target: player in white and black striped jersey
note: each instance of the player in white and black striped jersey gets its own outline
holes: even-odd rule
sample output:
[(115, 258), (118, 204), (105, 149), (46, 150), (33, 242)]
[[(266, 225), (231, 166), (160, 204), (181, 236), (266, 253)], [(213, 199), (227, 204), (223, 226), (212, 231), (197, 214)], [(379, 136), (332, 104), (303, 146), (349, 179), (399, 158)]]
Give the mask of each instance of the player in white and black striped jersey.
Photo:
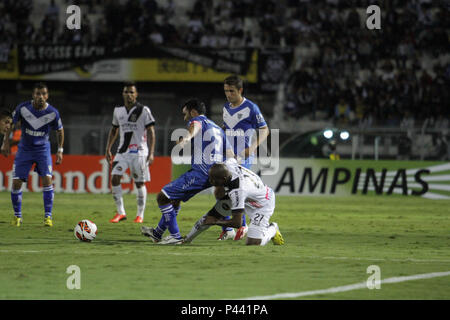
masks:
[[(116, 223), (127, 218), (124, 206), (122, 193), (121, 180), (122, 176), (128, 168), (137, 190), (137, 213), (134, 222), (139, 223), (143, 222), (147, 193), (145, 182), (150, 181), (150, 176), (149, 167), (153, 162), (154, 158), (155, 132), (154, 128), (155, 120), (148, 106), (143, 105), (137, 101), (138, 92), (135, 83), (124, 83), (122, 95), (124, 102), (124, 106), (115, 107), (113, 114), (112, 127), (109, 133), (108, 138), (105, 155), (108, 162), (112, 164), (111, 178), (112, 192), (117, 209), (117, 213), (109, 222)], [(114, 160), (111, 151), (112, 146), (116, 140), (118, 135), (120, 136), (119, 145)]]

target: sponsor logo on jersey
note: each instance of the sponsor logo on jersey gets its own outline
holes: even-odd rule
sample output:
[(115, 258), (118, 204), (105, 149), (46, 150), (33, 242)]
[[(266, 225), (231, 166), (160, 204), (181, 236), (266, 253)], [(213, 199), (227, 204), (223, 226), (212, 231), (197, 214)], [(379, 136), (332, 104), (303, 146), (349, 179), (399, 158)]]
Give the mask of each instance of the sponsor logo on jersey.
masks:
[(34, 131), (27, 128), (26, 127), (25, 133), (26, 131), (26, 134), (37, 137), (41, 137), (45, 135), (46, 133), (47, 132), (38, 131)]

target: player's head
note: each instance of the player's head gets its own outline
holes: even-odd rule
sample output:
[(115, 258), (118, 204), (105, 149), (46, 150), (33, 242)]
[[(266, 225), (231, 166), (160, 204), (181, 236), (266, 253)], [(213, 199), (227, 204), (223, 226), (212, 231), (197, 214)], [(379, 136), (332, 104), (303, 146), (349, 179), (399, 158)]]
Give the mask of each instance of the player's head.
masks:
[(48, 88), (46, 84), (42, 82), (38, 82), (33, 85), (32, 92), (33, 104), (38, 107), (40, 108), (44, 108), (49, 96), (48, 89)]
[(12, 120), (11, 114), (8, 110), (4, 109), (5, 110), (0, 110), (0, 134), (5, 134), (11, 128)]
[(227, 99), (230, 103), (235, 104), (240, 102), (242, 98), (243, 88), (243, 81), (239, 76), (235, 75), (231, 75), (224, 80), (224, 91)]
[(228, 170), (225, 164), (221, 163), (215, 163), (210, 167), (209, 172), (209, 180), (211, 184), (212, 185), (216, 187), (221, 187), (228, 183), (231, 178), (231, 174)]
[(125, 105), (127, 105), (131, 106), (135, 104), (138, 95), (137, 88), (136, 84), (133, 82), (126, 82), (125, 84), (124, 82), (123, 90), (122, 94)]
[(184, 117), (184, 121), (188, 121), (195, 117), (200, 115), (204, 115), (206, 113), (206, 109), (205, 104), (201, 101), (197, 99), (190, 99), (183, 104), (182, 110)]

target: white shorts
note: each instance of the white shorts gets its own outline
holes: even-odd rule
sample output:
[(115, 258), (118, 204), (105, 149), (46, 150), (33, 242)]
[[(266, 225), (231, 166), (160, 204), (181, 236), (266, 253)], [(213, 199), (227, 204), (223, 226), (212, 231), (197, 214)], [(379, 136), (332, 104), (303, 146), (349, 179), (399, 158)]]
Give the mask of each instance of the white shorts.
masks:
[(126, 154), (116, 154), (113, 161), (113, 167), (111, 173), (113, 175), (117, 175), (122, 176), (129, 167), (130, 171), (130, 177), (136, 182), (145, 182), (150, 181), (150, 176), (149, 167), (147, 163), (147, 157), (143, 156)]
[[(246, 215), (250, 218), (250, 222), (248, 225), (248, 230), (247, 237), (257, 239), (263, 239), (268, 227), (269, 227), (270, 222), (269, 222), (275, 208), (275, 194), (272, 189), (270, 189), (269, 196), (269, 200), (264, 202), (262, 207), (256, 208), (251, 206), (246, 203), (245, 210)], [(226, 199), (217, 201), (215, 207), (216, 211), (223, 216), (231, 216), (231, 199)]]
[(263, 239), (266, 233), (270, 223), (270, 219), (274, 211), (275, 207), (275, 194), (272, 189), (270, 189), (269, 198), (262, 208), (257, 208), (246, 206), (245, 211), (247, 215), (250, 219), (250, 223), (248, 224), (248, 228), (247, 237), (257, 239)]

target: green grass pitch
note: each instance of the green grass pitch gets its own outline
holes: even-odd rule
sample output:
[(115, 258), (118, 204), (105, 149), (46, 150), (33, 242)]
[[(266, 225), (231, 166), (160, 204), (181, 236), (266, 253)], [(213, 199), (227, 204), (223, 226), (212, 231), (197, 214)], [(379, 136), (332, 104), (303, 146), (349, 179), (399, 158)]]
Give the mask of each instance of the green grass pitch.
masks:
[[(19, 228), (11, 226), (12, 212), (9, 192), (0, 192), (0, 299), (233, 299), (325, 289), (364, 282), (368, 279), (367, 267), (371, 265), (379, 266), (382, 279), (429, 273), (450, 271), (450, 200), (434, 201), (413, 197), (393, 196), (389, 197), (369, 196), (337, 197), (277, 197), (276, 209), (271, 221), (277, 221), (286, 242), (285, 246), (246, 247), (244, 241), (216, 241), (220, 229), (216, 226), (209, 229), (189, 245), (167, 246), (154, 244), (140, 234), (140, 226), (132, 223), (136, 210), (135, 196), (130, 194), (124, 196), (129, 219), (118, 224), (108, 223), (115, 210), (112, 195), (74, 194), (56, 194), (54, 205), (54, 228), (43, 227), (42, 193), (23, 193), (24, 224)], [(450, 276), (396, 283), (383, 283), (380, 289), (361, 289), (344, 292), (305, 296), (300, 299), (450, 299)], [(197, 219), (211, 207), (214, 201), (211, 195), (200, 195), (183, 204), (178, 220), (182, 234), (186, 234)], [(98, 236), (93, 243), (83, 243), (74, 238), (73, 228), (80, 219), (91, 219), (98, 225)], [(144, 224), (155, 226), (160, 217), (154, 195), (148, 195)], [(70, 290), (66, 284), (70, 274), (65, 272), (70, 265), (77, 265), (81, 272), (81, 288)]]

